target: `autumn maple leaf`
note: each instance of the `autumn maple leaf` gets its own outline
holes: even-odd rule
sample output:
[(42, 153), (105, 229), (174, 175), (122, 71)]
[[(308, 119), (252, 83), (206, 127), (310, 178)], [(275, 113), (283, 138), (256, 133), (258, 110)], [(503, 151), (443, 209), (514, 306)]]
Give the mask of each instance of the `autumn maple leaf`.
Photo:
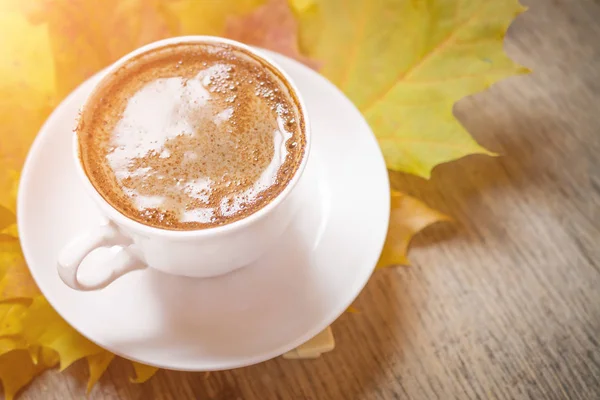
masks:
[(453, 115), (452, 110), (455, 102), (464, 97), (484, 89), (502, 78), (529, 72), (527, 68), (516, 65), (503, 51), (503, 39), (509, 25), (516, 15), (525, 10), (516, 0), (409, 1), (395, 0), (313, 0), (308, 6), (306, 0), (294, 0), (290, 2), (297, 7), (300, 20), (300, 44), (304, 54), (324, 62), (321, 72), (346, 93), (366, 117), (378, 140), (389, 168), (428, 178), (435, 166), (473, 153), (493, 154), (475, 142)]

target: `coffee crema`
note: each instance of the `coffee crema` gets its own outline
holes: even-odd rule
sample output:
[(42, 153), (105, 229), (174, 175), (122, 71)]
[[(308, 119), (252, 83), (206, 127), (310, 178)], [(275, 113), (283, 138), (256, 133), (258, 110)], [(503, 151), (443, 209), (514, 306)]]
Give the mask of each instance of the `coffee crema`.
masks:
[(170, 230), (195, 230), (224, 225), (247, 217), (271, 202), (288, 184), (301, 164), (306, 149), (305, 122), (297, 98), (282, 75), (269, 64), (250, 53), (229, 45), (203, 42), (175, 44), (151, 50), (136, 56), (105, 78), (91, 96), (82, 112), (77, 129), (80, 158), (84, 169), (92, 184), (105, 200), (124, 215), (145, 225)]

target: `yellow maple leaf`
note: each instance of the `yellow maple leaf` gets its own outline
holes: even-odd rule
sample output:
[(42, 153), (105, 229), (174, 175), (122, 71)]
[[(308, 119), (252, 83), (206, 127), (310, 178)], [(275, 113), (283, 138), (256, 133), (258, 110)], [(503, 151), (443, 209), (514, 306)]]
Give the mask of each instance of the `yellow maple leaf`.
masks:
[(10, 225), (6, 228), (5, 228), (1, 231), (0, 232), (0, 241), (9, 239), (10, 238), (18, 238), (19, 234), (18, 233), (17, 224), (15, 223), (11, 225)]
[(21, 349), (28, 349), (29, 345), (25, 339), (21, 335), (22, 328), (20, 319), (26, 309), (25, 305), (18, 303), (13, 304), (0, 304), (0, 356), (11, 351)]
[(43, 371), (55, 365), (58, 361), (55, 352), (49, 349), (41, 348), (39, 356), (38, 363), (35, 365), (28, 350), (20, 349), (9, 352), (0, 356), (0, 380), (3, 384), (5, 400), (12, 400), (17, 392), (28, 383), (37, 375)]
[(0, 303), (8, 301), (21, 301), (30, 305), (32, 297), (39, 295), (40, 292), (31, 275), (20, 250), (17, 252), (15, 248), (15, 259), (8, 265), (0, 266), (0, 268), (5, 268), (4, 276), (0, 280)]
[(34, 26), (20, 13), (12, 11), (1, 11), (0, 16), (0, 48), (2, 52), (0, 59), (0, 94), (0, 125), (2, 129), (0, 133), (0, 205), (15, 213), (18, 174), (30, 145), (43, 122), (50, 112), (55, 103), (54, 92), (55, 87), (53, 63), (46, 28), (42, 26)]
[(516, 0), (467, 0), (459, 1), (437, 0), (315, 0), (316, 6), (299, 13), (301, 20), (301, 48), (305, 54), (325, 62), (321, 72), (345, 92), (363, 113), (376, 134), (389, 168), (414, 174), (427, 178), (436, 165), (475, 153), (491, 154), (477, 144), (454, 117), (451, 111), (454, 103), (465, 96), (482, 90), (504, 77), (528, 72), (527, 68), (519, 67), (504, 54), (502, 43), (507, 28), (516, 15), (524, 10)]
[(18, 336), (11, 336), (9, 337), (0, 337), (0, 356), (12, 351), (17, 350), (23, 350), (28, 348), (26, 341), (22, 337)]
[(0, 280), (4, 279), (9, 269), (22, 258), (22, 256), (18, 239), (9, 235), (2, 234), (0, 237)]
[(302, 13), (307, 11), (314, 6), (315, 6), (315, 0), (289, 0), (289, 3), (293, 10), (298, 13)]
[(136, 377), (134, 378), (130, 378), (130, 381), (136, 383), (142, 383), (146, 381), (152, 377), (158, 370), (158, 368), (151, 366), (132, 361), (131, 360), (132, 365), (133, 365)]
[(49, 348), (57, 352), (60, 359), (60, 370), (62, 371), (75, 361), (88, 356), (100, 353), (103, 349), (81, 335), (57, 314), (44, 297), (40, 295), (34, 298), (32, 304), (25, 312), (21, 322), (22, 326), (22, 335), (30, 344), (34, 344)]
[(392, 190), (390, 222), (386, 239), (382, 253), (376, 267), (380, 268), (393, 265), (408, 265), (407, 253), (408, 247), (413, 236), (426, 227), (434, 223), (442, 221), (448, 221), (451, 219), (443, 214), (430, 208), (416, 199), (399, 192)]
[(30, 303), (32, 298), (40, 294), (40, 292), (27, 267), (25, 261), (21, 258), (11, 266), (8, 269), (4, 278), (0, 282), (0, 303), (6, 301), (22, 301), (26, 303)]
[(109, 366), (110, 362), (114, 359), (115, 355), (107, 351), (103, 351), (93, 355), (87, 356), (89, 371), (90, 376), (89, 377), (87, 387), (87, 393), (89, 394), (91, 390)]
[(224, 35), (232, 39), (252, 45), (261, 47), (278, 52), (287, 56), (298, 60), (315, 69), (321, 65), (316, 61), (306, 57), (300, 53), (298, 45), (298, 23), (292, 12), (290, 7), (286, 0), (269, 0), (266, 4), (255, 9), (252, 13), (239, 17), (228, 17)]
[(6, 208), (0, 205), (0, 231), (2, 231), (8, 227), (16, 222), (16, 217), (14, 213)]
[(1, 338), (20, 335), (22, 332), (22, 327), (21, 318), (28, 307), (20, 303), (5, 303), (0, 305), (0, 336)]
[(236, 15), (241, 15), (249, 12), (266, 1), (264, 0), (231, 0), (209, 1), (185, 0), (167, 0), (160, 3), (159, 7), (169, 22), (170, 30), (178, 35), (212, 35), (221, 36), (224, 30), (226, 18)]
[(8, 301), (21, 301), (27, 304), (31, 303), (31, 298), (40, 293), (28, 269), (21, 251), (18, 239), (9, 235), (0, 235), (0, 303)]
[(35, 376), (36, 368), (27, 350), (14, 350), (0, 356), (0, 379), (2, 382), (4, 389), (4, 395), (6, 400), (13, 399), (15, 394)]

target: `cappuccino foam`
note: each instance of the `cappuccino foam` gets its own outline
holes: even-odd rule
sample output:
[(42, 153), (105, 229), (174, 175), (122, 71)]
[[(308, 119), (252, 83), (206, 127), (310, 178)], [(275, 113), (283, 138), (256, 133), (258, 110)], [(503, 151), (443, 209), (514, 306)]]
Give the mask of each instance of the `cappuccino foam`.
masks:
[(273, 200), (287, 185), (299, 167), (306, 147), (305, 126), (298, 99), (278, 71), (257, 57), (238, 48), (222, 44), (200, 43), (185, 43), (155, 49), (134, 57), (104, 79), (90, 98), (82, 112), (77, 130), (81, 162), (90, 181), (106, 201), (126, 216), (143, 224), (163, 229), (178, 230), (204, 229), (237, 221), (257, 211)]

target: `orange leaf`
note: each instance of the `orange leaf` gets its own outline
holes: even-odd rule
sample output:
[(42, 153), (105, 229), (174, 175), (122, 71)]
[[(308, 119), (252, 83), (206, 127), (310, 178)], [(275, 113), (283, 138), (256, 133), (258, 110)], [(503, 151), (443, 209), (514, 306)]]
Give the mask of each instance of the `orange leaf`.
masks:
[(27, 349), (28, 345), (21, 337), (15, 336), (9, 337), (0, 337), (0, 356), (1, 356), (11, 351), (18, 350)]
[(8, 352), (0, 356), (0, 380), (3, 384), (5, 400), (12, 400), (17, 392), (31, 381), (38, 374), (47, 369), (56, 365), (57, 361), (56, 355), (52, 350), (42, 348), (40, 351), (40, 358), (38, 363), (34, 364), (28, 350), (21, 349)]
[(89, 368), (89, 375), (90, 373), (87, 388), (88, 395), (93, 387), (104, 373), (108, 367), (111, 361), (114, 359), (115, 355), (107, 351), (103, 351), (99, 353), (87, 357), (88, 364)]
[(7, 400), (11, 400), (18, 391), (32, 380), (36, 373), (36, 369), (28, 351), (26, 350), (15, 350), (0, 356), (0, 379), (3, 383), (5, 399)]
[(29, 3), (26, 11), (31, 21), (37, 24), (47, 26), (48, 33), (56, 70), (56, 86), (58, 98), (62, 98), (87, 78), (129, 52), (143, 45), (172, 35), (167, 26), (166, 20), (159, 11), (157, 0), (105, 0), (100, 2), (85, 0), (47, 0)]
[(130, 378), (130, 381), (134, 383), (141, 383), (145, 382), (153, 376), (158, 370), (158, 368), (151, 366), (131, 361), (135, 371), (136, 377), (134, 378)]
[(426, 227), (437, 222), (450, 220), (450, 218), (443, 214), (430, 208), (419, 201), (411, 197), (396, 191), (392, 191), (390, 222), (386, 239), (383, 250), (377, 265), (378, 268), (401, 264), (408, 265), (407, 252), (409, 244), (413, 236)]
[(0, 205), (0, 231), (6, 228), (16, 222), (16, 218), (15, 214), (6, 208)]
[(252, 45), (261, 47), (278, 52), (300, 61), (314, 69), (318, 69), (320, 64), (314, 60), (306, 57), (300, 53), (298, 45), (298, 24), (289, 5), (286, 0), (269, 0), (268, 3), (258, 8), (248, 15), (241, 17), (231, 17), (227, 19), (224, 36)]

